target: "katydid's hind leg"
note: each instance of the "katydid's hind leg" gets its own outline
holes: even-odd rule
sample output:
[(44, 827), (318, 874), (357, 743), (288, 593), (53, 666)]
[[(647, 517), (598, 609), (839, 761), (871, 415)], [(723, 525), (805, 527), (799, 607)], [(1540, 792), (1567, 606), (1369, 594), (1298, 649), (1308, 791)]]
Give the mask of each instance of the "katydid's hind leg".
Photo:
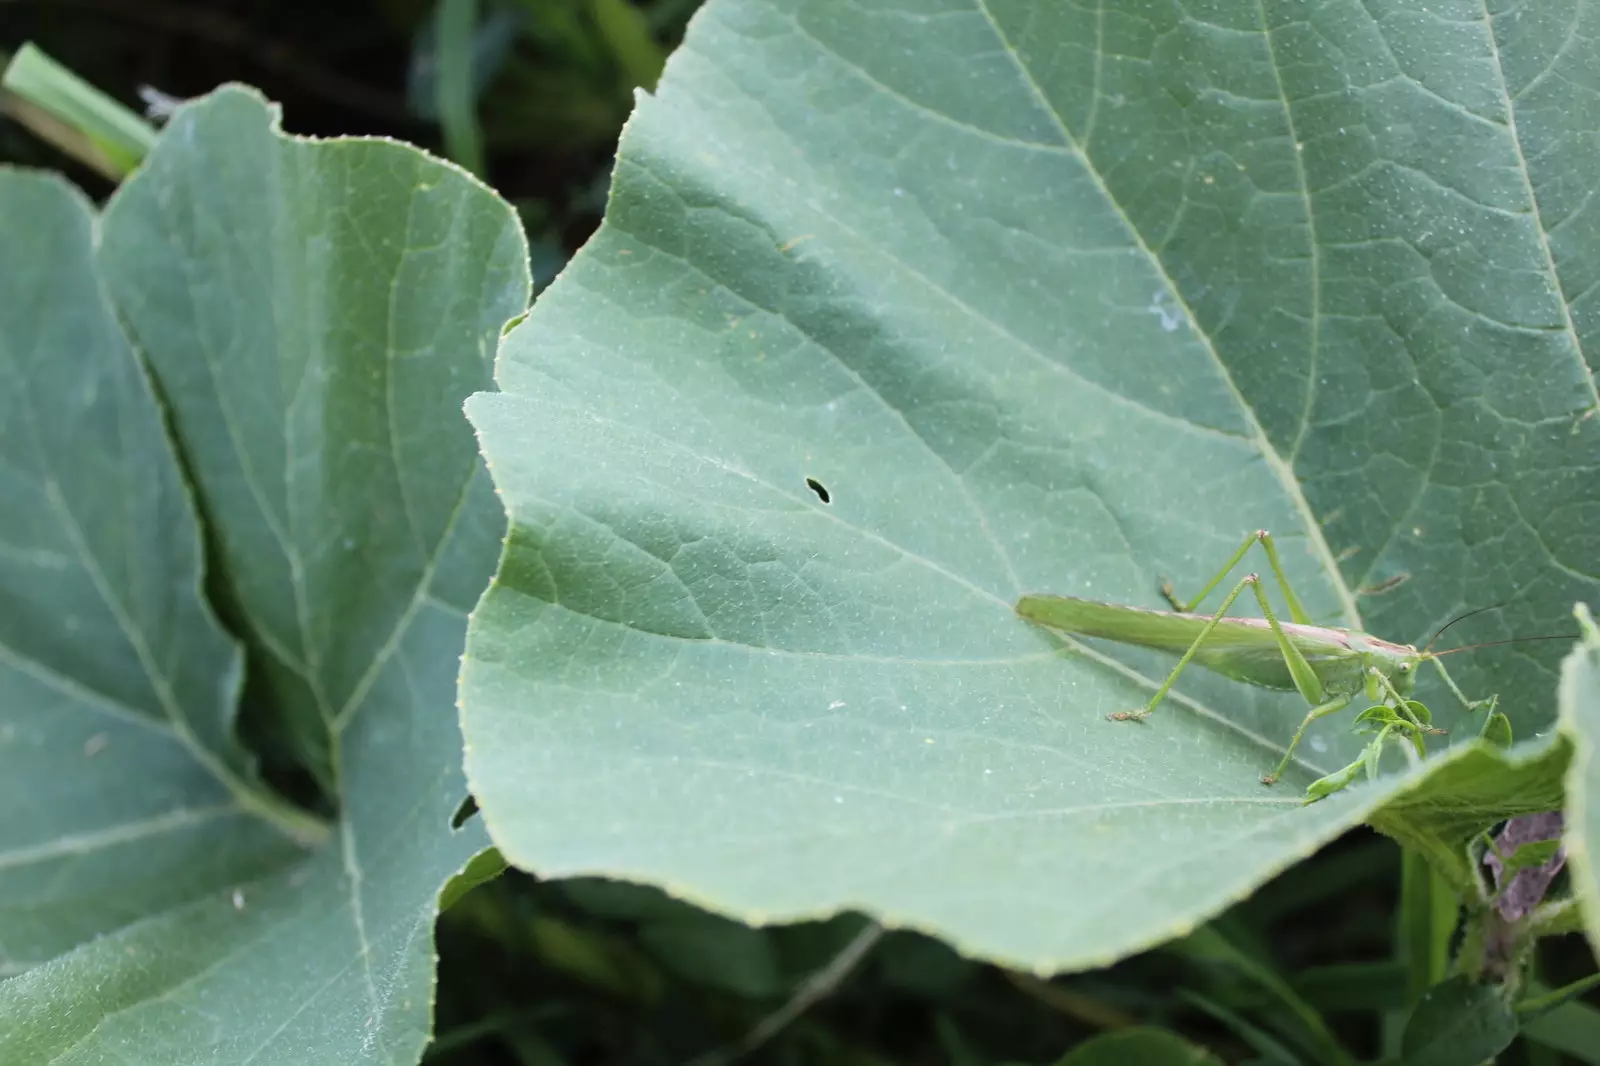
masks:
[(1170, 581), (1162, 582), (1161, 592), (1175, 610), (1186, 613), (1191, 612), (1210, 594), (1243, 559), (1253, 544), (1259, 543), (1267, 556), (1272, 572), (1289, 610), (1291, 620), (1298, 624), (1311, 624), (1311, 620), (1287, 579), (1270, 533), (1264, 529), (1258, 529), (1247, 536), (1222, 569), (1207, 583), (1193, 600), (1186, 602), (1180, 599)]
[(1257, 582), (1254, 588), (1257, 600), (1276, 642), (1279, 651), (1291, 675), (1296, 689), (1308, 705), (1315, 707), (1322, 704), (1326, 695), (1321, 680), (1309, 664), (1301, 651), (1286, 635), (1273, 611), (1268, 597)]
[(1281, 565), (1274, 543), (1269, 532), (1265, 530), (1259, 530), (1256, 535), (1268, 557), (1269, 564), (1290, 612), (1291, 620), (1297, 624), (1310, 625), (1312, 621), (1290, 585)]
[(1182, 613), (1190, 613), (1235, 569), (1251, 547), (1265, 531), (1257, 531), (1250, 534), (1219, 571), (1215, 574), (1194, 599), (1186, 602), (1181, 600), (1170, 580), (1163, 580), (1160, 591), (1174, 609)]
[(1118, 721), (1142, 720), (1150, 715), (1172, 687), (1178, 677), (1210, 634), (1223, 619), (1227, 610), (1247, 585), (1253, 585), (1259, 580), (1256, 574), (1250, 574), (1241, 580), (1225, 598), (1218, 610), (1209, 620), (1143, 709), (1135, 711), (1124, 711), (1109, 713), (1108, 718)]
[(1262, 783), (1270, 786), (1278, 780), (1290, 761), (1294, 751), (1300, 742), (1309, 726), (1318, 719), (1337, 712), (1349, 704), (1353, 698), (1349, 693), (1311, 708), (1294, 734), (1289, 745), (1277, 767), (1269, 774), (1262, 777)]

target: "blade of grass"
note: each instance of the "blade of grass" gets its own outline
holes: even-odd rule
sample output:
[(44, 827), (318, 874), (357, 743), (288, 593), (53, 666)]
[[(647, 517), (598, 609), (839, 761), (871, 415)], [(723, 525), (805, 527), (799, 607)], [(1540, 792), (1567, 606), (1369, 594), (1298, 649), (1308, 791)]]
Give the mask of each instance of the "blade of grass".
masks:
[(834, 993), (855, 971), (863, 959), (882, 938), (886, 930), (881, 924), (874, 921), (866, 923), (853, 939), (829, 962), (801, 983), (788, 1001), (766, 1017), (734, 1045), (705, 1053), (692, 1060), (692, 1066), (727, 1066), (750, 1055), (816, 1004)]
[(1389, 1055), (1398, 1054), (1400, 1038), (1411, 1010), (1429, 989), (1443, 980), (1448, 972), (1450, 942), (1459, 914), (1459, 902), (1447, 881), (1435, 872), (1421, 854), (1408, 849), (1402, 853), (1401, 899), (1396, 931), (1396, 958), (1406, 969), (1405, 997), (1384, 1019), (1384, 1050)]
[(1274, 1037), (1258, 1027), (1253, 1025), (1239, 1014), (1191, 990), (1183, 989), (1178, 991), (1179, 998), (1212, 1017), (1267, 1060), (1275, 1064), (1281, 1063), (1287, 1066), (1297, 1066), (1302, 1060)]
[(1381, 1011), (1404, 997), (1408, 973), (1404, 967), (1393, 962), (1337, 964), (1306, 969), (1291, 977), (1292, 986), (1301, 997), (1321, 1011)]
[(1010, 970), (1001, 970), (1002, 975), (1014, 986), (1027, 995), (1063, 1014), (1095, 1029), (1119, 1029), (1135, 1026), (1139, 1020), (1132, 1014), (1088, 996), (1033, 975)]
[(1171, 946), (1172, 950), (1193, 960), (1223, 964), (1235, 970), (1269, 994), (1273, 1000), (1293, 1018), (1303, 1046), (1327, 1066), (1351, 1066), (1353, 1059), (1329, 1029), (1320, 1013), (1303, 999), (1275, 970), (1233, 943), (1215, 923), (1201, 928)]
[(596, 25), (631, 88), (636, 87), (653, 90), (664, 66), (665, 54), (652, 37), (649, 22), (637, 7), (625, 0), (591, 0), (591, 8)]
[(1521, 1032), (1525, 1038), (1542, 1046), (1556, 1050), (1582, 1062), (1600, 1066), (1600, 1010), (1583, 1002), (1569, 1002), (1525, 1024)]
[(140, 164), (157, 139), (158, 132), (140, 116), (49, 57), (29, 42), (11, 59), (0, 79), (0, 108), (44, 140), (117, 183)]
[(1593, 989), (1600, 986), (1600, 973), (1596, 973), (1556, 989), (1540, 992), (1525, 999), (1516, 1005), (1517, 1013), (1527, 1020), (1547, 1014)]
[(450, 159), (481, 178), (485, 173), (481, 128), (476, 114), (476, 96), (473, 73), (473, 37), (478, 19), (478, 0), (440, 0), (436, 9), (437, 53), (436, 107), (444, 139), (446, 153)]
[(1258, 891), (1250, 900), (1249, 911), (1253, 924), (1264, 929), (1287, 915), (1315, 909), (1326, 901), (1348, 899), (1351, 893), (1367, 883), (1386, 877), (1398, 866), (1399, 851), (1392, 840), (1373, 834), (1360, 842), (1343, 841), (1335, 848), (1287, 871)]

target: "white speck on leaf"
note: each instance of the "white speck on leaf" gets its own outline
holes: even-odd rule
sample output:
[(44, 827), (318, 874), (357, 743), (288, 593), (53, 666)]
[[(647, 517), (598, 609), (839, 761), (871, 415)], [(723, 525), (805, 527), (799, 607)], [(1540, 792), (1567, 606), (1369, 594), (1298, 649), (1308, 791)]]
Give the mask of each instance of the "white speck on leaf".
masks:
[(1174, 332), (1178, 330), (1183, 320), (1183, 315), (1181, 310), (1175, 306), (1168, 306), (1166, 302), (1167, 294), (1164, 290), (1158, 290), (1151, 296), (1151, 304), (1145, 309), (1150, 313), (1159, 317), (1164, 331), (1169, 332)]

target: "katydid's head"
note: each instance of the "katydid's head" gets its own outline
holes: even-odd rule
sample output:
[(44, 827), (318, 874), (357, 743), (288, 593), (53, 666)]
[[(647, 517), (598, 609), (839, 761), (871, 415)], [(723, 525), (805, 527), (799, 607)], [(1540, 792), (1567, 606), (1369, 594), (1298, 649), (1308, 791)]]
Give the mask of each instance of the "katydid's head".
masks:
[(1383, 676), (1393, 688), (1396, 694), (1405, 697), (1412, 691), (1420, 665), (1428, 656), (1428, 652), (1421, 652), (1412, 646), (1394, 643), (1363, 635), (1361, 647), (1364, 666)]
[(1393, 667), (1389, 677), (1397, 693), (1403, 697), (1408, 697), (1412, 692), (1420, 665), (1429, 653), (1416, 651), (1412, 646), (1397, 646), (1396, 653), (1393, 657)]

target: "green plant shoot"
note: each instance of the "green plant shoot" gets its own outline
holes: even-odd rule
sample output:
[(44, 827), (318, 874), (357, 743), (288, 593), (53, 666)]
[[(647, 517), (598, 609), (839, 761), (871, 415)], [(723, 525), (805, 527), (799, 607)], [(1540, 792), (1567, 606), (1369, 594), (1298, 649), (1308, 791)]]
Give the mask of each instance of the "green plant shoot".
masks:
[[(1309, 726), (1318, 719), (1339, 712), (1360, 695), (1387, 709), (1390, 721), (1406, 728), (1419, 755), (1424, 734), (1440, 732), (1431, 728), (1427, 708), (1408, 698), (1421, 662), (1432, 661), (1453, 693), (1469, 711), (1491, 700), (1468, 701), (1433, 652), (1386, 641), (1356, 631), (1314, 625), (1288, 583), (1269, 532), (1261, 529), (1249, 535), (1230, 559), (1192, 601), (1182, 603), (1168, 583), (1161, 590), (1175, 611), (1153, 610), (1054, 595), (1023, 595), (1014, 609), (1028, 620), (1064, 632), (1181, 653), (1180, 660), (1142, 709), (1109, 714), (1112, 720), (1144, 720), (1155, 710), (1191, 661), (1231, 679), (1272, 689), (1298, 692), (1310, 707), (1276, 768), (1261, 779), (1268, 786), (1279, 778)], [(1255, 572), (1239, 580), (1213, 615), (1191, 613), (1239, 565), (1253, 544), (1260, 543), (1289, 610), (1291, 622), (1279, 622)], [(1227, 617), (1227, 610), (1248, 586), (1255, 594), (1264, 617)], [(1328, 781), (1321, 795), (1343, 786), (1365, 760), (1356, 760), (1343, 782)]]

